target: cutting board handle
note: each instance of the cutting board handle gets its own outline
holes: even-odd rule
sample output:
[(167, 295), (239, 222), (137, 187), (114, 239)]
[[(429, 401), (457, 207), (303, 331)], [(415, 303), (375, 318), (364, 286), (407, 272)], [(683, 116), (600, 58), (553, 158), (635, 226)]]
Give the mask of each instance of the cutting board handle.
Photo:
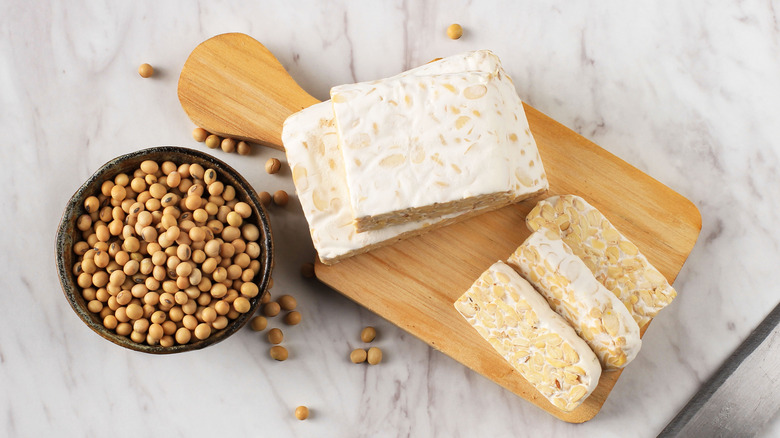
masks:
[(290, 115), (319, 102), (300, 87), (271, 52), (264, 45), (247, 35), (240, 33), (228, 33), (215, 36), (198, 45), (189, 56), (182, 69), (178, 84), (178, 98), (185, 112), (196, 125), (214, 134), (261, 144), (282, 150), (281, 132), (284, 120)]

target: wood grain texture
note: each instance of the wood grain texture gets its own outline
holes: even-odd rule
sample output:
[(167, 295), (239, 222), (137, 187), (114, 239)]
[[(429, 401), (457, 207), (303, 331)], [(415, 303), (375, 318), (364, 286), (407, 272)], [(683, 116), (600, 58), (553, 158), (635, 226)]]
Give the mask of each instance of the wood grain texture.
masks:
[(281, 140), (282, 123), (290, 114), (319, 102), (300, 88), (271, 52), (253, 38), (241, 33), (230, 33), (216, 36), (198, 45), (189, 56), (183, 67), (178, 84), (178, 96), (183, 109), (195, 124), (211, 133), (261, 144), (283, 150)]
[[(465, 292), (480, 274), (497, 260), (505, 260), (530, 233), (523, 220), (535, 204), (535, 199), (481, 215), (329, 266), (318, 263), (314, 268), (320, 280), (453, 358), (560, 419), (570, 422), (585, 422), (597, 414), (620, 375), (620, 371), (604, 372), (595, 392), (575, 411), (566, 413), (553, 406), (512, 368), (454, 309), (453, 302)], [(682, 196), (630, 165), (526, 104), (527, 116), (549, 178), (551, 189), (545, 196), (560, 194), (578, 194), (605, 214), (615, 226), (637, 245), (650, 261), (672, 282), (692, 249), (701, 229), (701, 217), (696, 207)], [(184, 66), (179, 83), (179, 98), (186, 112), (195, 123), (210, 132), (260, 143), (281, 149), (281, 126), (287, 116), (317, 101), (298, 86), (274, 57), (262, 44), (244, 34), (223, 34), (206, 41), (195, 49)]]

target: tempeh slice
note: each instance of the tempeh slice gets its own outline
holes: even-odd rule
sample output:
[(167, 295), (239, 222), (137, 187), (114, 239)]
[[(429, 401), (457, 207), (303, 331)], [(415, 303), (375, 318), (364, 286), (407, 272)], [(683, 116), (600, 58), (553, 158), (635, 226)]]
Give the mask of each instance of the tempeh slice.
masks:
[(571, 195), (562, 195), (548, 198), (538, 203), (525, 220), (530, 231), (546, 228), (558, 232), (575, 254), (581, 258), (592, 272), (598, 281), (611, 291), (625, 304), (640, 327), (645, 325), (676, 297), (676, 292), (661, 273), (655, 268), (630, 240), (622, 234), (596, 209), (579, 196)]
[(543, 229), (532, 234), (509, 258), (509, 263), (518, 268), (521, 274), (539, 290), (554, 310), (570, 323), (579, 336), (585, 340), (599, 359), (604, 368), (621, 368), (627, 365), (637, 354), (641, 346), (640, 332), (637, 324), (626, 307), (617, 297), (598, 282), (588, 268), (560, 238), (559, 234)]
[(571, 411), (581, 404), (597, 386), (601, 373), (601, 368), (597, 358), (585, 342), (581, 339), (562, 317), (555, 313), (534, 288), (508, 265), (499, 261), (486, 270), (480, 277), (455, 303), (456, 309), (520, 374), (554, 405), (565, 411)]

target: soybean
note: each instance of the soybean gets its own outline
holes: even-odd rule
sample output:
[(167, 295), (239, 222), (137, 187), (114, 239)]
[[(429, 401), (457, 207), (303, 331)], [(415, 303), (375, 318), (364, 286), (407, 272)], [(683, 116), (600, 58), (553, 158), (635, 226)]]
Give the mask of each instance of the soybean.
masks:
[(152, 76), (154, 73), (154, 69), (151, 65), (147, 63), (144, 63), (139, 66), (138, 71), (139, 75), (144, 78), (148, 78)]
[(263, 192), (258, 193), (258, 198), (261, 204), (266, 207), (270, 205), (272, 200), (272, 196), (269, 192), (265, 191), (261, 191)]
[(253, 331), (263, 331), (267, 326), (267, 320), (268, 319), (263, 316), (256, 316), (250, 320), (250, 326)]
[(271, 358), (278, 361), (285, 361), (288, 357), (288, 353), (287, 349), (281, 346), (278, 345), (271, 347), (269, 351)]
[(273, 198), (274, 203), (279, 206), (284, 206), (288, 203), (289, 199), (289, 195), (283, 190), (279, 190), (274, 193)]
[(184, 327), (180, 327), (176, 332), (175, 335), (175, 339), (177, 343), (182, 344), (188, 344), (191, 339), (191, 331)]
[(284, 335), (283, 337), (283, 333), (280, 329), (276, 328), (272, 328), (268, 333), (267, 336), (270, 343), (275, 344), (279, 344), (283, 341)]
[(265, 165), (265, 169), (268, 174), (275, 174), (279, 172), (281, 168), (281, 161), (276, 158), (269, 158), (266, 163)]
[(216, 134), (212, 134), (207, 136), (205, 140), (205, 144), (208, 148), (213, 149), (215, 149), (219, 147), (221, 142), (219, 136), (215, 135)]
[(297, 419), (302, 421), (308, 418), (309, 414), (309, 409), (305, 406), (298, 406), (295, 410), (295, 416)]
[(370, 347), (367, 353), (367, 360), (370, 365), (375, 365), (381, 362), (382, 360), (382, 350), (376, 347)]
[(226, 138), (222, 140), (221, 144), (221, 148), (224, 152), (231, 153), (235, 151), (236, 149), (236, 142), (234, 139), (230, 138)]
[(251, 209), (250, 205), (244, 202), (237, 202), (235, 206), (233, 208), (236, 213), (242, 218), (245, 219), (250, 217), (252, 213), (252, 209)]
[(208, 338), (211, 333), (211, 328), (208, 323), (203, 322), (197, 325), (194, 330), (194, 334), (197, 339), (202, 340)]
[(93, 196), (90, 196), (84, 200), (84, 207), (87, 213), (92, 213), (97, 211), (99, 207), (100, 203), (97, 197)]
[(277, 301), (281, 309), (289, 311), (294, 310), (297, 306), (297, 300), (293, 297), (289, 295), (283, 295), (277, 299)]
[(461, 38), (463, 34), (463, 29), (461, 25), (456, 23), (455, 23), (448, 26), (447, 31), (447, 36), (451, 39), (455, 40)]
[(251, 305), (248, 299), (244, 297), (239, 297), (234, 300), (233, 305), (234, 309), (240, 313), (246, 313), (250, 310), (251, 306)]
[(269, 302), (263, 306), (263, 314), (267, 317), (273, 317), (277, 316), (280, 312), (281, 308), (279, 304), (276, 302)]
[(356, 364), (365, 362), (367, 357), (367, 353), (365, 349), (359, 348), (358, 349), (354, 349), (350, 354), (350, 358), (351, 362)]
[(300, 323), (302, 318), (300, 312), (296, 311), (291, 311), (293, 312), (289, 312), (283, 319), (283, 322), (288, 325), (296, 325)]
[(367, 343), (371, 342), (375, 339), (376, 335), (376, 331), (374, 327), (368, 326), (362, 330), (360, 334), (360, 338), (363, 342)]
[(194, 139), (198, 142), (204, 142), (208, 136), (209, 134), (205, 129), (198, 127), (193, 130), (192, 135)]

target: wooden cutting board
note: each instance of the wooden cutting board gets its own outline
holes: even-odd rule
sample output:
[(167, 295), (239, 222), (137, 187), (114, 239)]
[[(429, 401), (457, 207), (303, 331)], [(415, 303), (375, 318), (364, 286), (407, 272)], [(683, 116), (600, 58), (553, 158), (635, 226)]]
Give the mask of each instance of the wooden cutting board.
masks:
[[(622, 372), (605, 372), (593, 394), (573, 412), (565, 413), (551, 404), (514, 370), (454, 309), (453, 303), (485, 269), (498, 260), (505, 260), (529, 234), (523, 219), (536, 203), (529, 200), (412, 238), (329, 266), (317, 262), (316, 275), (323, 282), (465, 365), (562, 420), (577, 423), (589, 420), (597, 414)], [(672, 283), (693, 247), (701, 229), (701, 217), (696, 207), (687, 199), (615, 156), (526, 104), (526, 113), (550, 182), (549, 195), (578, 194), (604, 213), (647, 257)], [(275, 58), (262, 44), (244, 34), (223, 34), (206, 41), (194, 50), (184, 65), (179, 82), (179, 98), (185, 111), (198, 126), (221, 135), (244, 139), (282, 149), (280, 137), (282, 123), (290, 114), (317, 102), (297, 85)]]

